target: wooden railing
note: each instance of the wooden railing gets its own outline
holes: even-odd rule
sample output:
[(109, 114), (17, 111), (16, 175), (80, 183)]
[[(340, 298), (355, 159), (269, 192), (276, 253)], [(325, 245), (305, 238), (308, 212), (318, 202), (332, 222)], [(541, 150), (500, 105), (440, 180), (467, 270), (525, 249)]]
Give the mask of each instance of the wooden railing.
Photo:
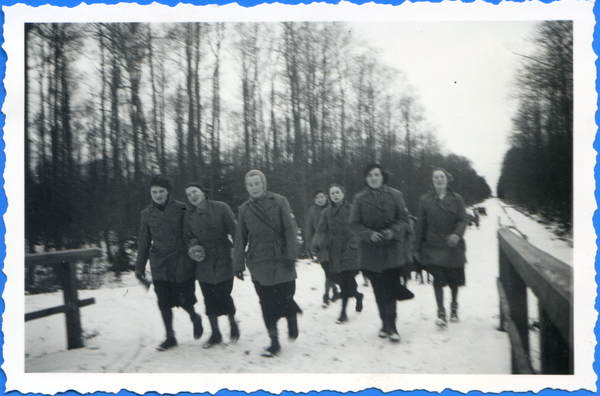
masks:
[(64, 305), (45, 309), (25, 314), (25, 321), (37, 319), (59, 313), (65, 313), (66, 317), (66, 325), (68, 349), (80, 348), (84, 346), (83, 341), (79, 308), (85, 306), (90, 305), (95, 303), (94, 297), (83, 300), (78, 299), (76, 271), (75, 263), (81, 261), (86, 261), (101, 256), (102, 252), (100, 249), (81, 249), (35, 254), (25, 254), (25, 264), (28, 268), (35, 265), (45, 266), (52, 265), (57, 265), (58, 275), (63, 289)]
[(511, 343), (512, 359), (512, 371), (516, 374), (534, 374), (530, 358), (527, 289), (531, 290), (538, 299), (541, 370), (540, 374), (574, 374), (573, 337), (573, 282), (572, 267), (533, 246), (505, 227), (498, 230), (499, 248), (499, 271), (498, 286), (500, 298), (500, 329), (508, 332)]

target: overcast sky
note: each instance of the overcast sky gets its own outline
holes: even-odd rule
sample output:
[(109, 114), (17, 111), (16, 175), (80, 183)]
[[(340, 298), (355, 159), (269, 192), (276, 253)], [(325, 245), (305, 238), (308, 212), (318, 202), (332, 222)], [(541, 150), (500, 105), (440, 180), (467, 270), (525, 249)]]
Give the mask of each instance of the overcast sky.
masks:
[(507, 138), (510, 131), (512, 111), (516, 103), (510, 99), (515, 74), (520, 57), (516, 54), (530, 54), (532, 50), (531, 43), (526, 39), (533, 36), (537, 22), (488, 22), (395, 22), (351, 23), (358, 35), (379, 49), (382, 61), (403, 71), (425, 110), (426, 117), (437, 130), (437, 137), (444, 151), (458, 154), (471, 160), (477, 173), (485, 178), (494, 192), (500, 175), (502, 159), (508, 148)]

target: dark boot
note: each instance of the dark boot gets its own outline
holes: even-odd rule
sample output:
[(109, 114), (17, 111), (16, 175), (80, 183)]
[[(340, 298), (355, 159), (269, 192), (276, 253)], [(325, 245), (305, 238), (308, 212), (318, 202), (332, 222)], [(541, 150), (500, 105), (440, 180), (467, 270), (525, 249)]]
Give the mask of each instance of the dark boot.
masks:
[(174, 347), (178, 345), (175, 335), (173, 331), (167, 331), (167, 337), (165, 341), (159, 345), (156, 349), (160, 351), (165, 351)]
[(218, 323), (218, 317), (215, 315), (208, 315), (211, 326), (212, 333), (210, 339), (202, 346), (206, 349), (208, 349), (222, 342), (222, 336), (219, 330)]
[(341, 294), (334, 286), (332, 295), (331, 300), (333, 303), (341, 298)]
[(337, 320), (336, 322), (337, 324), (341, 324), (348, 321), (346, 310), (348, 299), (347, 297), (342, 297), (342, 308), (340, 316)]
[(386, 321), (388, 329), (388, 333), (390, 341), (395, 343), (400, 342), (400, 337), (397, 330), (396, 325), (396, 301), (391, 302), (386, 304), (386, 311), (385, 313), (386, 317)]
[(280, 351), (281, 349), (278, 339), (278, 333), (276, 325), (272, 328), (268, 329), (269, 336), (271, 340), (271, 346), (266, 349), (261, 355), (264, 357), (273, 357), (277, 355)]
[(240, 334), (239, 329), (237, 323), (236, 323), (234, 315), (230, 314), (228, 316), (230, 324), (230, 339), (232, 343), (236, 343), (240, 336)]
[(378, 306), (380, 317), (382, 321), (382, 327), (378, 335), (381, 338), (387, 338), (389, 334), (388, 335), (389, 331), (387, 321), (385, 314), (385, 306), (381, 304), (378, 304)]
[(288, 327), (288, 338), (292, 341), (296, 340), (298, 338), (299, 332), (297, 318), (297, 314), (294, 313), (292, 316), (289, 316), (285, 319), (287, 319)]
[(356, 306), (355, 308), (356, 312), (361, 312), (363, 308), (363, 300), (364, 296), (362, 293), (358, 292), (357, 291), (355, 295), (356, 301)]
[(323, 303), (322, 307), (325, 308), (327, 308), (328, 307), (330, 303), (330, 299), (328, 294), (326, 292), (323, 296)]
[(451, 305), (451, 310), (450, 321), (451, 323), (455, 323), (459, 321), (458, 315), (457, 310), (458, 312), (458, 303), (456, 302), (452, 302)]
[(436, 323), (439, 327), (439, 328), (443, 330), (447, 328), (447, 323), (446, 312), (445, 308), (440, 308), (442, 309), (438, 309), (438, 317), (436, 321)]
[(203, 333), (203, 329), (201, 316), (197, 314), (195, 318), (192, 320), (193, 326), (193, 335), (195, 339), (200, 339)]

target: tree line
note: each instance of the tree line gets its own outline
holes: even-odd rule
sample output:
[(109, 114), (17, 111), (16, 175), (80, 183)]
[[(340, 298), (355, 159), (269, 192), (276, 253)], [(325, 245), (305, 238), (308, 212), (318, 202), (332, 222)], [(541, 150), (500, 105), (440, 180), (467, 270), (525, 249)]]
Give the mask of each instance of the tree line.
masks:
[(432, 168), (442, 166), (455, 176), (454, 188), (470, 205), (489, 197), (490, 188), (465, 157), (443, 153), (416, 95), (400, 71), (382, 64), (368, 44), (357, 40), (348, 24), (331, 22), (304, 23), (283, 22), (279, 23), (193, 23), (25, 24), (25, 162), (26, 250), (77, 248), (89, 244), (105, 247), (109, 262), (118, 271), (129, 268), (131, 249), (135, 249), (140, 210), (150, 202), (148, 181), (155, 173), (169, 174), (175, 181), (174, 197), (185, 201), (183, 188), (188, 181), (205, 181), (213, 198), (227, 202), (234, 210), (248, 197), (243, 182), (246, 171), (257, 167), (266, 174), (270, 190), (287, 196), (300, 226), (311, 201), (312, 190), (336, 182), (346, 186), (348, 200), (363, 187), (362, 168), (369, 162), (378, 161), (393, 174), (391, 185), (403, 191), (410, 211), (415, 212), (419, 196), (430, 188)]
[(498, 196), (507, 201), (521, 205), (533, 211), (561, 221), (570, 229), (572, 220), (573, 190), (573, 21), (545, 21), (538, 25), (533, 41), (536, 49), (533, 54), (523, 54), (522, 65), (515, 78), (515, 97), (519, 106), (512, 121), (511, 146), (504, 158), (501, 176), (498, 183)]

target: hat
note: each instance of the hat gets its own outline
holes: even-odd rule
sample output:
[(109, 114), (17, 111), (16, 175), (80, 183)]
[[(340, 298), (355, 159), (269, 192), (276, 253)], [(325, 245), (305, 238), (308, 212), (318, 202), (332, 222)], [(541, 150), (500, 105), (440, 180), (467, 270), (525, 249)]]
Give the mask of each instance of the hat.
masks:
[(150, 183), (150, 186), (157, 186), (165, 188), (169, 192), (171, 192), (173, 188), (173, 181), (170, 177), (163, 175), (157, 175), (152, 178), (152, 179)]

